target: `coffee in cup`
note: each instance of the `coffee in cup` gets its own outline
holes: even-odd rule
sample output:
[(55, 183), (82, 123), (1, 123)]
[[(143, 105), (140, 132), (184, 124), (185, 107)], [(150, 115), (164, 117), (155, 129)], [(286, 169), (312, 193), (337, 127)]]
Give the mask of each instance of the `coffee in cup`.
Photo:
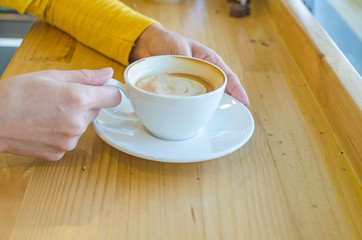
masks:
[(129, 99), (138, 118), (149, 132), (156, 137), (167, 140), (182, 140), (190, 138), (197, 134), (207, 123), (216, 110), (224, 93), (227, 80), (226, 75), (220, 68), (206, 61), (190, 57), (167, 55), (162, 55), (142, 59), (135, 62), (128, 66), (124, 73), (125, 84), (113, 81), (110, 85), (115, 85), (122, 90)]
[(212, 91), (216, 88), (205, 79), (201, 77), (189, 74), (177, 73), (161, 73), (159, 74), (151, 75), (143, 77), (135, 82), (135, 86), (145, 91), (160, 95), (171, 96), (194, 96), (204, 94)]

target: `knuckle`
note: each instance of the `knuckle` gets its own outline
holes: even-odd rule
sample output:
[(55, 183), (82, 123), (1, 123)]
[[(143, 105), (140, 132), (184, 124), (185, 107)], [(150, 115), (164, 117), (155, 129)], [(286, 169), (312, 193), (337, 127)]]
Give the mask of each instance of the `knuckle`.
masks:
[(212, 55), (208, 55), (203, 59), (209, 62), (213, 63), (217, 62), (217, 60), (215, 56)]
[(78, 136), (83, 134), (86, 130), (87, 126), (83, 123), (80, 121), (72, 121), (68, 129), (68, 135), (71, 136)]
[(82, 69), (81, 71), (80, 69), (80, 73), (84, 76), (83, 77), (89, 80), (90, 79), (92, 79), (93, 75), (92, 71), (86, 69)]
[(64, 123), (63, 121), (63, 126), (59, 133), (64, 135), (67, 139), (68, 138), (79, 136), (83, 134), (86, 130), (88, 126), (88, 125), (86, 122), (85, 115), (84, 117), (76, 116), (72, 116), (74, 117), (69, 117)]
[(69, 102), (71, 106), (77, 107), (81, 107), (86, 105), (88, 104), (88, 100), (87, 96), (82, 89), (76, 87), (69, 89), (68, 95), (67, 97)]
[(84, 116), (79, 117), (78, 119), (73, 122), (73, 130), (76, 134), (78, 136), (83, 134), (87, 129), (88, 125), (87, 120), (87, 116), (84, 115)]

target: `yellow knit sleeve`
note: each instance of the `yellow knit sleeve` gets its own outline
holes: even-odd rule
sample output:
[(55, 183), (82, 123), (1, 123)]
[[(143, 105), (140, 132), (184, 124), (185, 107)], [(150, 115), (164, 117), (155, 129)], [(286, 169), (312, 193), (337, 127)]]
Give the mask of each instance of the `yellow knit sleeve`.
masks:
[(57, 27), (66, 32), (82, 43), (119, 62), (124, 65), (129, 65), (128, 59), (134, 43), (142, 32), (151, 24), (157, 22), (133, 10), (118, 0), (0, 0), (0, 4), (4, 1), (9, 2), (7, 6), (15, 8), (20, 12), (25, 12), (36, 15), (52, 25)]
[(24, 13), (27, 7), (31, 2), (33, 0), (0, 0), (0, 5), (6, 6), (6, 7), (14, 9), (17, 11), (22, 14)]

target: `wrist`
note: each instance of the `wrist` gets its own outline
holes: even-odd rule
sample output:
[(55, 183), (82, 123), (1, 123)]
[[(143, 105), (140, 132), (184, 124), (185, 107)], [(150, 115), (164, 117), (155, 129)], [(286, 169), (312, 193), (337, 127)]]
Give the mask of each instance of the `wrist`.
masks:
[(159, 24), (157, 23), (153, 23), (147, 27), (141, 34), (136, 41), (135, 44), (145, 41), (145, 43), (150, 40), (157, 34), (161, 31), (163, 31), (166, 29)]
[(154, 23), (150, 25), (142, 32), (134, 43), (134, 45), (129, 55), (129, 60), (130, 64), (132, 62), (140, 59), (147, 56), (152, 55), (152, 47), (154, 40), (155, 42), (155, 37), (160, 36), (164, 30), (165, 32), (166, 30), (160, 24)]

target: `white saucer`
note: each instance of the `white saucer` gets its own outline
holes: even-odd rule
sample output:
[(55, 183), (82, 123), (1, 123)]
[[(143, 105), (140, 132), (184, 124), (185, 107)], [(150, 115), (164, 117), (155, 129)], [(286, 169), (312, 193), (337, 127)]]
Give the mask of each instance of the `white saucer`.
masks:
[[(250, 111), (242, 104), (225, 93), (215, 114), (209, 122), (195, 137), (181, 141), (168, 141), (157, 138), (150, 134), (137, 119), (134, 115), (132, 107), (127, 98), (123, 97), (120, 105), (112, 109), (102, 109), (97, 117), (93, 122), (93, 126), (98, 135), (106, 142), (115, 148), (131, 155), (146, 159), (164, 162), (172, 162), (179, 163), (203, 161), (218, 158), (228, 154), (240, 148), (249, 140), (253, 133), (254, 129), (254, 121)], [(125, 120), (125, 115), (131, 116), (130, 120)]]

